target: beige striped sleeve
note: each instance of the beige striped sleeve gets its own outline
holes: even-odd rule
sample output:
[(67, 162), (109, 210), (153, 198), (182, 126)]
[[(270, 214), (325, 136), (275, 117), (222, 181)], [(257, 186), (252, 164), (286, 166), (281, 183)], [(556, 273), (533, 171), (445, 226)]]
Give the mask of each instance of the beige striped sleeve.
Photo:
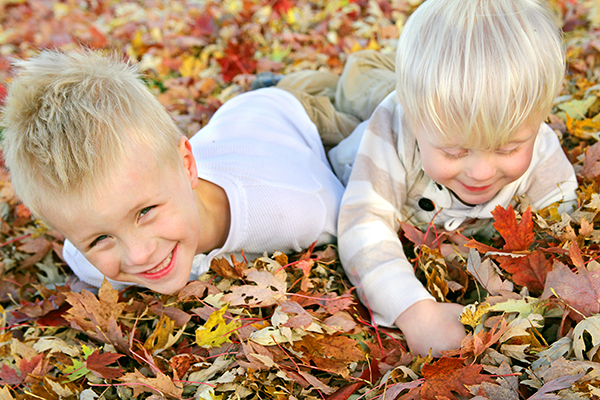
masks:
[(399, 120), (402, 111), (393, 92), (381, 104), (374, 113), (364, 134), (342, 202), (338, 224), (338, 242), (341, 261), (349, 278), (356, 287), (362, 301), (372, 311), (376, 324), (392, 327), (397, 317), (415, 302), (433, 298), (415, 277), (413, 268), (405, 256), (398, 234), (401, 211), (407, 197), (407, 167), (398, 151), (398, 143), (402, 143), (402, 125)]

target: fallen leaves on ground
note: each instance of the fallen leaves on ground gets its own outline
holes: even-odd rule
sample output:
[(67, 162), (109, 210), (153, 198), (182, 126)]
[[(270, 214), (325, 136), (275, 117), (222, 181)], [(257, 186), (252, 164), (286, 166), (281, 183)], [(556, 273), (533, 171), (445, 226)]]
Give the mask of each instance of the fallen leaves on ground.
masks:
[[(14, 195), (7, 171), (0, 167), (0, 387), (1, 399), (272, 399), (532, 399), (600, 399), (600, 264), (598, 260), (600, 233), (600, 145), (600, 21), (597, 1), (550, 0), (562, 19), (568, 59), (566, 84), (549, 118), (577, 172), (579, 183), (577, 211), (567, 215), (552, 207), (532, 213), (525, 200), (506, 209), (498, 208), (493, 213), (497, 234), (490, 239), (469, 238), (467, 254), (448, 241), (452, 238), (431, 228), (425, 233), (403, 225), (407, 253), (414, 262), (417, 275), (439, 301), (454, 301), (466, 305), (461, 320), (468, 331), (460, 349), (447, 351), (442, 358), (416, 357), (406, 351), (401, 331), (371, 325), (368, 310), (358, 303), (332, 246), (287, 255), (276, 252), (255, 260), (215, 259), (210, 271), (175, 295), (160, 295), (135, 286), (117, 292), (107, 282), (97, 291), (77, 281), (61, 258), (63, 237), (34, 219)], [(247, 89), (260, 71), (284, 73), (305, 69), (324, 69), (339, 73), (349, 53), (366, 48), (391, 53), (407, 16), (420, 4), (421, 0), (222, 0), (162, 2), (17, 0), (0, 2), (0, 106), (5, 98), (12, 57), (26, 57), (44, 47), (109, 49), (139, 61), (147, 83), (184, 132), (191, 136), (204, 125), (223, 102)]]

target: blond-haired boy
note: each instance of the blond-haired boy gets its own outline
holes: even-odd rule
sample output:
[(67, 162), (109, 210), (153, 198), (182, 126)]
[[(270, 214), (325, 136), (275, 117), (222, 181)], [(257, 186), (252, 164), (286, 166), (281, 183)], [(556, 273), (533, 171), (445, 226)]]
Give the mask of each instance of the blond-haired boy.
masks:
[[(565, 64), (560, 33), (549, 11), (537, 0), (427, 0), (410, 16), (400, 36), (396, 61), (396, 89), (375, 110), (364, 132), (341, 205), (338, 227), (339, 256), (351, 281), (356, 285), (362, 301), (372, 310), (376, 324), (400, 327), (412, 352), (423, 354), (459, 347), (465, 331), (458, 319), (462, 307), (456, 304), (437, 303), (415, 276), (413, 267), (407, 260), (398, 236), (401, 220), (426, 228), (431, 221), (449, 231), (468, 228), (470, 234), (490, 221), (492, 211), (497, 205), (508, 206), (518, 195), (527, 195), (536, 210), (561, 200), (565, 209), (572, 205), (577, 185), (573, 168), (563, 153), (557, 136), (544, 122), (563, 81)], [(337, 149), (347, 153), (353, 146), (342, 142)]]
[(10, 84), (2, 119), (5, 158), (17, 193), (32, 212), (65, 235), (64, 258), (81, 279), (98, 287), (105, 276), (115, 283), (135, 283), (162, 293), (174, 293), (208, 268), (213, 257), (244, 251), (250, 257), (268, 251), (299, 251), (315, 243), (331, 242), (335, 238), (337, 218), (343, 187), (330, 168), (317, 130), (296, 98), (281, 89), (266, 89), (241, 95), (225, 103), (214, 115), (208, 124), (189, 140), (181, 134), (168, 114), (141, 81), (135, 67), (118, 59), (87, 51), (75, 52), (44, 51), (28, 60), (17, 62), (18, 74)]

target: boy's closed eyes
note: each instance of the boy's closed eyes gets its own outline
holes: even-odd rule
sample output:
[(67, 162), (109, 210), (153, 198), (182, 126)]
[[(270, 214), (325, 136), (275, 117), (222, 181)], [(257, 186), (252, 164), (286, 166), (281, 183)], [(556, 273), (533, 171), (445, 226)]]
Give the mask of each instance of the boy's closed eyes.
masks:
[(448, 188), (464, 203), (473, 205), (485, 203), (495, 196), (502, 188), (520, 178), (529, 167), (540, 125), (526, 124), (519, 128), (513, 135), (508, 144), (499, 147), (495, 150), (490, 150), (474, 148), (464, 148), (423, 130), (419, 130), (416, 136), (421, 154), (423, 167), (428, 176), (438, 183)]

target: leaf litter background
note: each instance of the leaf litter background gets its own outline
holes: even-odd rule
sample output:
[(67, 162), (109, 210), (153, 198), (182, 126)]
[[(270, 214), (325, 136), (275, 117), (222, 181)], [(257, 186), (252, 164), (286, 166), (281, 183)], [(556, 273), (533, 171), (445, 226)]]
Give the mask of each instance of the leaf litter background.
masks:
[[(175, 295), (161, 295), (136, 287), (117, 292), (107, 284), (97, 291), (77, 281), (61, 258), (61, 235), (41, 225), (15, 197), (7, 172), (0, 170), (0, 399), (360, 399), (600, 399), (600, 195), (600, 1), (551, 0), (564, 31), (569, 63), (564, 88), (549, 119), (576, 169), (580, 185), (578, 210), (570, 215), (559, 215), (553, 207), (532, 214), (523, 198), (517, 210), (497, 208), (494, 214), (497, 236), (485, 243), (471, 239), (468, 252), (442, 258), (442, 248), (450, 246), (431, 229), (425, 234), (406, 225), (402, 234), (420, 279), (440, 301), (454, 301), (468, 305), (461, 319), (469, 333), (459, 350), (446, 352), (442, 358), (416, 357), (407, 352), (400, 331), (370, 325), (369, 310), (358, 303), (331, 246), (288, 255), (276, 252), (256, 260), (217, 260), (210, 272)], [(93, 0), (85, 1), (3, 0), (0, 5), (0, 105), (6, 93), (5, 83), (11, 80), (11, 58), (28, 56), (46, 47), (109, 49), (141, 62), (147, 82), (184, 132), (192, 136), (225, 100), (247, 90), (258, 72), (287, 73), (303, 69), (327, 69), (340, 73), (348, 53), (367, 48), (391, 53), (407, 16), (418, 6), (420, 0), (237, 0), (139, 1)]]

